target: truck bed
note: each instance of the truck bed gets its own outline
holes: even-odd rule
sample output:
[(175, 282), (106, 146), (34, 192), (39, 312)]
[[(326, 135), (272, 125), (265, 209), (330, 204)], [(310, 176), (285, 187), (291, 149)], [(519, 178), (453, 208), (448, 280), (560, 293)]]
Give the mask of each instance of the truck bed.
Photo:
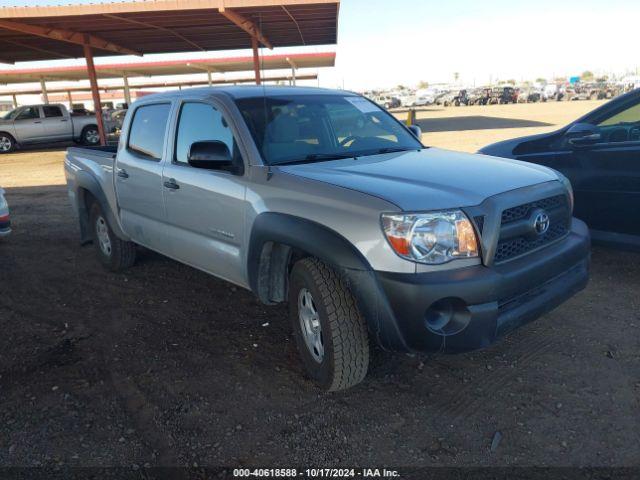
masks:
[(68, 153), (75, 155), (83, 155), (83, 152), (91, 152), (91, 155), (103, 156), (112, 158), (116, 156), (117, 150), (117, 145), (108, 145), (104, 146), (92, 146), (74, 147), (70, 147), (67, 149)]

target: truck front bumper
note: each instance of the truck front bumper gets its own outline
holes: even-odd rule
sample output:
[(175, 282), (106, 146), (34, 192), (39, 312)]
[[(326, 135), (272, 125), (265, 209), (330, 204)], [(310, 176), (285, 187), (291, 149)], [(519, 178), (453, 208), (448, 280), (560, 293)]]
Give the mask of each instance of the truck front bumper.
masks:
[(574, 219), (569, 235), (558, 242), (520, 258), (490, 267), (480, 265), (453, 270), (413, 274), (375, 273), (379, 292), (378, 308), (374, 322), (368, 318), (370, 330), (384, 348), (397, 351), (420, 352), (463, 352), (487, 346), (506, 333), (550, 311), (584, 288), (588, 282), (590, 259), (590, 242), (588, 229), (583, 222)]

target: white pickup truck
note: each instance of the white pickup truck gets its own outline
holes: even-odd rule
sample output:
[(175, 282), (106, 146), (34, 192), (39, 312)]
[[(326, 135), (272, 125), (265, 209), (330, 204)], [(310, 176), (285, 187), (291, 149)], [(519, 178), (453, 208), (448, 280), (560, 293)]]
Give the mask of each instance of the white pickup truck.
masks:
[(14, 150), (17, 146), (34, 143), (42, 143), (66, 141), (76, 141), (88, 145), (97, 145), (100, 140), (95, 115), (72, 115), (63, 104), (49, 104), (47, 105), (31, 105), (18, 107), (5, 115), (0, 121), (0, 153), (8, 153)]

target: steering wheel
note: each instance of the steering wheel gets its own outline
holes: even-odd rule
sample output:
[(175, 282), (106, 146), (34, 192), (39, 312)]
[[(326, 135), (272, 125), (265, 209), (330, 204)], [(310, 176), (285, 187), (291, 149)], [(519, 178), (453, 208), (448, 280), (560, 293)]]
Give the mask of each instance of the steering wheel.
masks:
[(349, 135), (340, 141), (339, 144), (341, 147), (345, 147), (347, 143), (349, 143), (357, 140), (361, 138), (360, 136), (354, 135)]

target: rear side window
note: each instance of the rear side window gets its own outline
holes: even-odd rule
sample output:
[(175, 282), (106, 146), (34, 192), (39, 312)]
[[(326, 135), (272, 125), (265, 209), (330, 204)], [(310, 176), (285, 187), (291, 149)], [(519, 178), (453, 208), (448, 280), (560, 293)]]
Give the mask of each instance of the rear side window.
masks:
[(54, 106), (42, 106), (45, 118), (60, 117), (64, 116), (61, 110), (60, 107)]
[(130, 128), (128, 143), (128, 149), (138, 154), (148, 158), (158, 160), (162, 158), (166, 128), (170, 110), (170, 104), (165, 103), (142, 106), (136, 109)]

